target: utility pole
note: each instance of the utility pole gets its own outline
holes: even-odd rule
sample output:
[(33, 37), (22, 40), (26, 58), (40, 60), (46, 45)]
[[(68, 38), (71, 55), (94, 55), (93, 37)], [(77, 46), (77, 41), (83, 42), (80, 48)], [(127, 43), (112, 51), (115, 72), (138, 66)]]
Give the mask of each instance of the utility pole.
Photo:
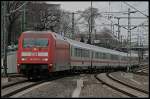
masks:
[[(131, 31), (130, 27), (131, 29), (130, 16), (130, 7), (128, 10), (128, 43), (126, 44), (130, 44), (128, 46), (128, 54), (127, 54), (130, 66), (127, 67), (127, 71), (130, 71), (131, 63)], [(130, 57), (129, 55), (130, 53)]]
[(117, 22), (118, 29), (117, 33), (118, 31), (118, 40), (120, 40), (120, 26), (121, 28), (120, 23), (120, 17), (115, 17), (113, 18), (117, 19), (118, 23)]
[(23, 13), (23, 17), (24, 15), (23, 20), (23, 31), (25, 31), (26, 27), (26, 5), (24, 5), (23, 10), (24, 8)]
[[(92, 36), (91, 38), (92, 34), (93, 23), (92, 16), (92, 0), (91, 3), (91, 26), (90, 39), (90, 44), (92, 44)], [(93, 56), (93, 52), (91, 52), (91, 73), (92, 71), (92, 62)]]
[(4, 41), (4, 61), (3, 59), (4, 63), (3, 61), (4, 65), (3, 63), (4, 67), (4, 76), (7, 77), (8, 77), (7, 70), (7, 51), (8, 37), (7, 24), (8, 21), (7, 18), (6, 14), (7, 16), (7, 8), (6, 4), (7, 6), (7, 1), (3, 1), (3, 8), (4, 6), (3, 11), (4, 11), (3, 16), (3, 21), (4, 19), (3, 23), (4, 22), (3, 24), (4, 28), (3, 26), (4, 30), (3, 32), (4, 34), (3, 33), (4, 37), (3, 39)]
[(21, 32), (25, 31), (26, 25), (25, 21), (26, 19), (26, 6), (25, 8), (26, 5), (23, 6), (23, 11), (21, 19), (21, 24), (22, 22), (21, 27)]
[(119, 20), (120, 22), (120, 18), (117, 18), (118, 20), (118, 41), (120, 41), (120, 25), (119, 24), (120, 24)]
[(4, 50), (3, 52), (4, 48), (4, 29), (3, 31), (4, 27), (3, 29), (4, 25), (3, 23), (4, 23), (3, 17), (4, 13), (3, 15), (4, 11), (3, 13), (4, 10), (3, 1), (1, 1), (1, 49), (2, 47), (1, 52), (1, 57), (3, 57)]
[[(141, 37), (140, 36), (141, 30), (139, 34), (138, 32), (138, 42), (137, 40), (138, 44), (138, 47), (140, 47), (141, 43), (141, 38), (140, 40)], [(138, 51), (139, 63), (141, 62), (141, 53), (140, 55), (141, 50), (139, 49)]]
[(121, 49), (123, 46), (122, 43), (123, 45), (122, 35), (121, 36)]
[(91, 39), (92, 27), (92, 0), (91, 2), (91, 17), (89, 18), (91, 22), (89, 22), (89, 37), (87, 43), (90, 44), (91, 44)]
[(114, 26), (112, 22), (111, 23), (111, 30), (114, 35)]
[(76, 13), (72, 12), (72, 39), (76, 38), (73, 36), (75, 36), (74, 33), (74, 14)]
[(92, 0), (91, 2), (91, 27), (90, 40), (90, 44), (92, 44), (92, 36), (91, 38), (92, 34), (93, 27), (93, 23), (92, 10)]

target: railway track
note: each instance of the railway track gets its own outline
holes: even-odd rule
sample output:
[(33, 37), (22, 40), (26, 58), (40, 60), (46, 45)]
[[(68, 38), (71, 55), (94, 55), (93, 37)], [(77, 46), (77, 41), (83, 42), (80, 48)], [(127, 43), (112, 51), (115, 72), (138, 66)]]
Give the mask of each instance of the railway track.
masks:
[[(111, 88), (124, 94), (130, 97), (148, 97), (148, 93), (147, 92), (142, 90), (142, 91), (139, 89), (134, 88), (130, 86), (128, 86), (118, 81), (113, 79), (111, 77), (110, 78), (108, 73), (107, 73), (103, 73), (103, 76), (105, 76), (100, 78), (100, 76), (99, 78), (97, 73), (95, 76), (95, 78), (103, 84), (104, 84)], [(102, 78), (107, 78), (105, 80)], [(109, 80), (106, 80), (107, 79)]]
[(53, 76), (49, 78), (44, 79), (39, 81), (35, 81), (33, 82), (32, 80), (32, 82), (28, 80), (26, 80), (18, 82), (4, 86), (1, 88), (1, 97), (6, 98), (11, 97), (19, 93), (24, 91), (25, 90), (41, 84), (46, 82), (62, 78), (72, 76), (74, 76), (78, 74), (73, 74), (69, 75), (65, 74), (66, 75), (61, 75)]
[(7, 87), (2, 89), (2, 94), (1, 92), (2, 97), (10, 97), (22, 91), (32, 87), (40, 84), (46, 81), (42, 81), (34, 82), (24, 81), (24, 82), (17, 84), (15, 84), (12, 86)]
[(108, 75), (106, 76), (113, 80), (124, 85), (133, 89), (137, 90), (146, 94), (149, 94), (149, 92), (145, 90), (134, 87), (131, 85), (127, 84), (120, 80), (113, 77), (113, 75), (112, 77), (110, 73), (105, 74)]
[(145, 66), (141, 67), (143, 66), (139, 67), (139, 69), (132, 73), (139, 75), (145, 76), (149, 76), (149, 69), (148, 65), (146, 66)]
[(132, 72), (132, 73), (143, 76), (149, 76), (149, 73), (143, 72)]
[(25, 77), (25, 76), (21, 74), (15, 74), (17, 73), (13, 74), (10, 74), (9, 77)]
[(27, 80), (28, 79), (24, 78), (24, 76), (19, 74), (12, 74), (8, 76), (8, 80), (9, 78), (10, 80), (11, 81), (6, 84), (2, 84), (1, 86), (1, 89), (3, 89), (14, 85), (26, 82)]
[(12, 83), (2, 86), (1, 85), (1, 89), (4, 89), (15, 85), (23, 83), (29, 81), (27, 80), (21, 80), (23, 81), (19, 81)]

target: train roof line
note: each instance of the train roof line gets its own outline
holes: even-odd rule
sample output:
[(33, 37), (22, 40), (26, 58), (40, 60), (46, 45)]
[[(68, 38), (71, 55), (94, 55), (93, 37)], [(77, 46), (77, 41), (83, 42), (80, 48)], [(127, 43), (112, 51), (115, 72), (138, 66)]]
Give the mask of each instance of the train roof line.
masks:
[[(88, 44), (80, 42), (67, 38), (67, 39), (69, 42), (70, 43), (77, 47), (82, 48), (89, 49), (90, 50), (99, 51), (97, 52), (101, 51), (105, 53), (115, 54), (120, 55), (120, 53), (123, 57), (125, 54), (125, 57), (128, 53), (118, 51), (106, 48), (102, 47), (100, 47)], [(132, 56), (137, 56), (137, 54), (131, 53)]]
[(53, 33), (55, 32), (49, 31), (25, 31), (22, 33)]
[[(97, 46), (84, 43), (70, 39), (66, 37), (63, 37), (63, 36), (59, 34), (48, 30), (49, 31), (26, 31), (22, 33), (50, 33), (51, 34), (52, 33), (57, 36), (57, 38), (62, 40), (66, 40), (70, 43), (77, 47), (82, 48), (83, 48), (96, 51), (98, 52), (101, 51), (105, 53), (115, 54), (119, 55), (123, 55), (124, 56), (128, 54), (128, 53), (118, 51), (111, 49), (106, 48)], [(137, 54), (131, 53), (132, 56), (137, 56)]]

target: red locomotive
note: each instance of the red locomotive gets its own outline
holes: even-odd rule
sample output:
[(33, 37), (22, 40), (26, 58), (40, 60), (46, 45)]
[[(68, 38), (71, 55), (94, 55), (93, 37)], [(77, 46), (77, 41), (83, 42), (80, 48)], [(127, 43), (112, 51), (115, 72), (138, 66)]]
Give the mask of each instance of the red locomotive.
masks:
[[(57, 71), (62, 71), (67, 70), (78, 69), (78, 70), (91, 68), (100, 68), (108, 66), (115, 67), (125, 67), (129, 65), (127, 60), (128, 58), (126, 53), (121, 52), (113, 50), (95, 46), (83, 43), (66, 38), (59, 35), (55, 33), (48, 31), (27, 31), (22, 33), (19, 39), (18, 49), (17, 56), (17, 67), (18, 73), (21, 73), (28, 76), (28, 77), (32, 76), (36, 76), (45, 73), (49, 73)], [(131, 57), (132, 61), (132, 65), (137, 65), (137, 55), (133, 54), (132, 55)]]

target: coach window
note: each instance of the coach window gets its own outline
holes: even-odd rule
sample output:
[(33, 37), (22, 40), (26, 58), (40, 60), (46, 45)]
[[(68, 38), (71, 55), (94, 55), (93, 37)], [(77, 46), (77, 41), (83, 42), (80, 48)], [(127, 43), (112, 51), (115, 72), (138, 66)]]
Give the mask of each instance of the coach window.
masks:
[(82, 56), (85, 57), (87, 56), (87, 52), (84, 48), (82, 51)]
[(124, 61), (124, 56), (122, 56), (122, 61)]
[(101, 52), (97, 53), (100, 55), (98, 55), (100, 60), (102, 57), (102, 53)]
[(80, 57), (80, 50), (81, 49), (77, 48), (76, 55), (78, 57)]
[(86, 50), (83, 50), (83, 57), (86, 57)]
[(104, 53), (104, 59), (107, 59), (107, 55), (108, 54)]
[(119, 58), (118, 54), (117, 56), (116, 54), (116, 60), (120, 59)]
[(135, 57), (133, 57), (133, 61), (135, 61)]
[(101, 52), (101, 60), (103, 58), (103, 54)]
[(87, 53), (87, 57), (91, 56), (90, 55), (90, 51), (88, 49)]
[(129, 61), (132, 61), (132, 57), (128, 58), (131, 60)]
[(120, 56), (120, 60), (122, 61), (123, 60), (123, 56)]
[(120, 58), (120, 56), (119, 55), (115, 55), (117, 56), (117, 60), (121, 59)]
[(110, 54), (110, 58), (112, 61), (112, 54)]
[(95, 53), (95, 58), (100, 58), (100, 53), (98, 52)]
[(135, 59), (137, 62), (139, 58), (137, 57), (135, 57)]
[(112, 53), (111, 55), (111, 59), (114, 60), (114, 57)]
[(103, 57), (101, 58), (105, 59), (105, 53), (102, 53)]
[(71, 49), (72, 53), (72, 56), (76, 56), (76, 48), (72, 47), (71, 46), (72, 50)]
[(125, 55), (125, 61), (127, 61), (128, 56), (127, 58)]
[(77, 48), (75, 48), (74, 51), (74, 56), (78, 55), (77, 54)]
[(125, 61), (125, 56), (123, 56), (123, 61)]
[(76, 57), (77, 55), (77, 58), (79, 53), (78, 48), (75, 48), (75, 52), (74, 50), (75, 54)]
[(116, 60), (116, 55), (113, 54), (113, 60)]
[(134, 61), (134, 57), (131, 57), (131, 61)]
[(97, 58), (99, 58), (99, 52), (97, 52)]
[(133, 57), (133, 61), (135, 61), (135, 57)]
[(80, 57), (80, 49), (77, 48), (77, 57)]
[(85, 50), (83, 49), (81, 49), (81, 57), (84, 57)]
[(82, 55), (82, 49), (79, 48), (78, 51), (78, 56), (81, 57)]
[(125, 60), (128, 61), (128, 58), (130, 57), (125, 57)]
[(114, 60), (116, 60), (116, 55), (113, 55)]
[(85, 53), (86, 54), (84, 49), (81, 49), (81, 53), (82, 55), (80, 56), (85, 57)]
[(73, 56), (73, 47), (71, 47), (71, 56)]
[(107, 56), (104, 58), (109, 59), (109, 54), (108, 53), (104, 54)]
[(97, 55), (95, 51), (95, 57), (96, 59), (97, 57), (96, 54)]
[(110, 55), (111, 54), (107, 53), (107, 59), (111, 59)]
[(89, 51), (87, 50), (85, 50), (85, 57), (89, 57)]
[(97, 58), (99, 58), (99, 52), (97, 52)]
[(118, 60), (121, 60), (121, 56), (118, 55)]
[(123, 61), (125, 61), (125, 56), (123, 56)]
[(106, 53), (103, 53), (103, 58), (106, 59)]
[(95, 58), (98, 58), (98, 52), (95, 52)]
[(131, 58), (129, 57), (130, 56), (126, 57), (126, 61), (127, 61)]

